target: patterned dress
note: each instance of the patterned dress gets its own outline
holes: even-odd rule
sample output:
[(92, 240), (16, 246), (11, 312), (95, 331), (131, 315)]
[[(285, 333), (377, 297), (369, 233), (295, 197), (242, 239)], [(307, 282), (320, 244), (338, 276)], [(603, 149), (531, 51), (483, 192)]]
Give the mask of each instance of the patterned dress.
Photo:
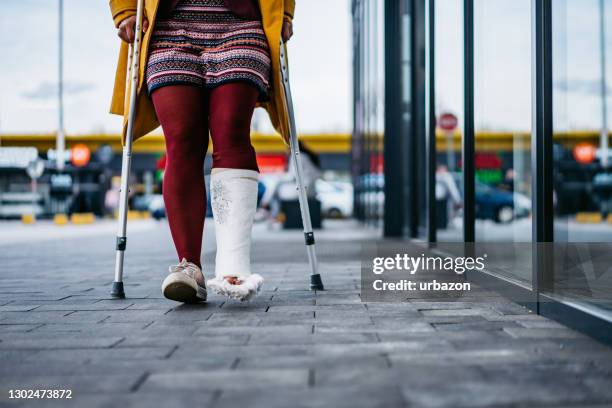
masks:
[(260, 101), (264, 101), (268, 98), (271, 70), (271, 64), (269, 48), (261, 21), (241, 19), (233, 14), (224, 4), (224, 0), (180, 0), (171, 14), (156, 22), (150, 45), (150, 54), (147, 66), (146, 78), (149, 93), (165, 85), (192, 85), (210, 89), (229, 82), (246, 81), (257, 87), (260, 92)]

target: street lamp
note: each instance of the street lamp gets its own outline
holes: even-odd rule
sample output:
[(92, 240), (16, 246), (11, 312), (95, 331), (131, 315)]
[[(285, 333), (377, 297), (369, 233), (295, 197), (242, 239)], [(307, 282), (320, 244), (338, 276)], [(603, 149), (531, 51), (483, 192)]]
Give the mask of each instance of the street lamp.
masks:
[(56, 167), (59, 172), (64, 171), (65, 157), (65, 144), (64, 121), (63, 74), (63, 0), (59, 0), (59, 16), (58, 61), (58, 127), (56, 139)]
[(600, 44), (601, 49), (600, 53), (601, 77), (601, 88), (602, 110), (602, 126), (600, 136), (601, 163), (604, 170), (608, 168), (609, 159), (608, 146), (608, 131), (607, 108), (607, 94), (606, 49), (605, 10), (605, 0), (600, 0), (599, 4), (600, 22), (599, 20)]

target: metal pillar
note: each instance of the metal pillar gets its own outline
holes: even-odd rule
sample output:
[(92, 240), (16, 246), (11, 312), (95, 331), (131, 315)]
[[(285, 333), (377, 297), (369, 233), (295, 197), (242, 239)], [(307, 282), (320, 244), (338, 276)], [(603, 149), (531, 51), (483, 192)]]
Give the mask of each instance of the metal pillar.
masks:
[(427, 25), (426, 78), (426, 142), (427, 155), (426, 162), (426, 193), (428, 209), (427, 220), (427, 239), (429, 243), (435, 243), (437, 239), (436, 200), (435, 194), (436, 174), (436, 163), (437, 159), (436, 150), (436, 127), (435, 68), (435, 0), (427, 0), (428, 4), (426, 18)]
[(532, 254), (532, 287), (535, 297), (536, 309), (539, 313), (540, 306), (538, 300), (539, 292), (551, 289), (553, 280), (552, 249), (549, 243), (554, 241), (553, 173), (553, 98), (552, 49), (552, 0), (532, 0), (532, 125), (532, 215), (534, 222), (532, 232), (533, 249)]
[(464, 129), (462, 143), (462, 166), (464, 189), (464, 201), (463, 234), (464, 242), (471, 243), (475, 241), (475, 142), (474, 119), (474, 0), (464, 0), (464, 111)]

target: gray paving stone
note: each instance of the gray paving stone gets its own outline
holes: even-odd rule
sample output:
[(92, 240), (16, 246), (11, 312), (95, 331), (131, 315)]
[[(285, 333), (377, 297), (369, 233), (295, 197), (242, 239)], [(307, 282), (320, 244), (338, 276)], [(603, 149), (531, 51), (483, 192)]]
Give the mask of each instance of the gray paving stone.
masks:
[(241, 390), (256, 389), (264, 387), (284, 388), (291, 387), (307, 387), (309, 374), (305, 369), (245, 369), (241, 370), (221, 370), (178, 373), (158, 373), (150, 375), (142, 386), (143, 391), (150, 389), (156, 390), (165, 389), (176, 391), (181, 390), (225, 390), (230, 391), (235, 390), (238, 384)]
[(315, 387), (324, 385), (327, 386), (335, 386), (341, 388), (347, 385), (355, 385), (359, 384), (382, 387), (397, 383), (397, 379), (394, 373), (389, 369), (388, 365), (381, 367), (363, 365), (358, 367), (338, 365), (334, 367), (317, 367), (314, 369), (313, 382)]
[(428, 317), (445, 317), (468, 316), (476, 316), (483, 317), (492, 315), (493, 316), (498, 316), (502, 314), (492, 309), (482, 308), (467, 308), (465, 309), (452, 309), (418, 310), (422, 315)]
[(437, 385), (435, 389), (427, 388), (417, 388), (409, 386), (402, 387), (404, 399), (411, 405), (422, 407), (480, 407), (503, 406), (526, 406), (531, 407), (556, 404), (562, 401), (576, 403), (589, 401), (586, 387), (568, 389), (564, 389), (560, 386), (544, 386), (537, 384), (521, 383), (521, 392), (517, 392), (518, 384), (502, 382), (492, 379), (485, 381), (476, 381), (468, 379), (458, 379), (458, 380)]
[(203, 347), (191, 344), (183, 344), (171, 354), (171, 359), (186, 359), (193, 358), (201, 353), (205, 350), (207, 355), (230, 357), (237, 359), (255, 355), (258, 356), (272, 359), (281, 356), (297, 356), (312, 355), (314, 352), (314, 345), (295, 345), (291, 344), (273, 345), (249, 345), (245, 346), (223, 345), (214, 345)]
[(544, 320), (536, 319), (538, 320), (529, 319), (524, 320), (515, 320), (519, 325), (528, 328), (557, 328), (555, 329), (566, 328), (562, 324), (552, 321), (548, 320)]
[(247, 344), (252, 345), (262, 344), (266, 345), (275, 344), (338, 344), (349, 345), (355, 343), (369, 343), (378, 342), (378, 338), (375, 333), (325, 333), (321, 334), (317, 333), (301, 334), (300, 333), (290, 334), (280, 337), (274, 333), (272, 334), (260, 334), (257, 336), (252, 336)]
[(381, 369), (385, 369), (389, 367), (389, 362), (385, 355), (379, 355), (363, 356), (357, 359), (352, 356), (343, 356), (301, 355), (285, 355), (283, 356), (277, 356), (273, 358), (256, 356), (251, 356), (241, 357), (236, 366), (237, 369), (246, 368), (308, 368), (316, 370), (326, 368), (334, 368), (343, 367), (344, 369), (357, 370), (361, 368), (366, 367)]
[(123, 359), (103, 360), (97, 359), (90, 361), (85, 364), (73, 366), (71, 371), (75, 374), (100, 373), (112, 373), (116, 372), (127, 373), (137, 372), (160, 373), (195, 372), (210, 370), (225, 369), (230, 369), (236, 365), (236, 357), (229, 355), (211, 355), (200, 353), (195, 359), (193, 354), (190, 358), (160, 358), (140, 359)]
[(77, 394), (95, 392), (116, 392), (121, 391), (126, 392), (130, 391), (139, 380), (143, 373), (128, 375), (117, 373), (110, 373), (106, 375), (65, 375), (42, 376), (38, 375), (20, 376), (2, 376), (0, 379), (0, 387), (5, 390), (10, 389), (68, 389), (73, 390), (73, 394)]
[(30, 356), (24, 357), (24, 361), (33, 363), (46, 364), (50, 362), (62, 362), (66, 364), (75, 365), (82, 364), (94, 361), (135, 360), (159, 360), (167, 358), (175, 349), (170, 346), (165, 347), (151, 347), (119, 348), (89, 348), (87, 349), (77, 348), (57, 350), (43, 350)]
[(417, 364), (440, 365), (444, 366), (449, 365), (492, 365), (531, 362), (537, 361), (537, 355), (521, 349), (511, 349), (497, 348), (495, 349), (472, 350), (462, 351), (447, 351), (443, 350), (436, 352), (389, 352), (389, 358), (392, 365)]
[(432, 323), (436, 330), (441, 331), (473, 330), (492, 331), (496, 331), (519, 327), (516, 323), (511, 321), (507, 322), (491, 321), (468, 321), (466, 322), (460, 322), (454, 323), (446, 322)]
[[(239, 407), (355, 407), (582, 406), (611, 406), (612, 350), (476, 285), (468, 296), (429, 298), (421, 296), (402, 303), (362, 303), (359, 295), (361, 246), (353, 230), (343, 233), (323, 229), (318, 236), (320, 268), (327, 290), (319, 293), (308, 290), (309, 269), (300, 231), (254, 231), (253, 270), (265, 275), (266, 282), (260, 296), (250, 303), (234, 302), (213, 294), (204, 305), (183, 305), (163, 299), (159, 286), (169, 264), (176, 262), (166, 224), (162, 223), (147, 231), (133, 233), (126, 261), (126, 300), (109, 299), (114, 257), (111, 237), (88, 237), (66, 241), (36, 243), (37, 261), (46, 263), (45, 272), (24, 278), (18, 270), (32, 258), (22, 246), (0, 247), (0, 259), (4, 267), (0, 290), (0, 385), (74, 386), (75, 398), (71, 401), (33, 401), (32, 406), (116, 407), (186, 406)], [(205, 241), (204, 268), (209, 279), (214, 268), (214, 245)], [(2, 257), (3, 250), (10, 251), (12, 257)]]
[(365, 324), (361, 323), (341, 324), (330, 322), (321, 323), (316, 321), (315, 328), (315, 332), (320, 333), (377, 333), (381, 335), (390, 333), (394, 334), (401, 333), (403, 339), (409, 334), (417, 332), (433, 332), (435, 331), (429, 323), (416, 321), (407, 322), (400, 324), (389, 322), (385, 323), (380, 321), (376, 323)]
[(508, 327), (504, 327), (504, 331), (510, 334), (511, 336), (519, 338), (523, 337), (536, 338), (578, 338), (583, 337), (583, 335), (572, 330), (563, 327), (559, 328), (558, 327), (544, 328), (526, 328)]
[(192, 337), (187, 339), (183, 336), (178, 336), (170, 332), (168, 335), (158, 335), (150, 337), (134, 336), (129, 336), (117, 347), (137, 347), (144, 346), (148, 347), (161, 346), (178, 346), (187, 342), (192, 345), (196, 345), (204, 348), (213, 345), (246, 345), (250, 337), (248, 334), (234, 335), (201, 335), (197, 337)]
[(0, 313), (5, 312), (24, 312), (33, 310), (41, 307), (41, 305), (20, 305), (14, 304), (16, 305), (7, 304), (9, 305), (0, 306)]
[(138, 392), (112, 392), (77, 394), (70, 400), (55, 401), (49, 400), (37, 400), (28, 406), (36, 407), (87, 408), (105, 408), (120, 407), (124, 408), (145, 407), (195, 407), (200, 406), (207, 407), (211, 406), (217, 397), (216, 392), (208, 392), (202, 391), (195, 393), (169, 393), (151, 391), (146, 393)]
[(71, 304), (67, 303), (47, 304), (42, 305), (36, 308), (37, 311), (103, 311), (120, 310), (128, 308), (131, 304), (120, 303), (116, 304), (104, 303), (97, 302), (95, 303), (87, 303)]
[(37, 335), (42, 335), (45, 333), (56, 333), (60, 332), (79, 333), (79, 336), (123, 336), (134, 331), (138, 331), (143, 329), (152, 322), (122, 323), (110, 323), (106, 321), (99, 323), (91, 322), (55, 323), (51, 323), (39, 325), (32, 331)]
[(44, 324), (40, 323), (24, 324), (17, 323), (15, 324), (0, 324), (0, 333), (21, 332), (28, 332), (36, 329), (42, 326)]
[(207, 322), (198, 326), (197, 330), (192, 334), (195, 336), (205, 335), (228, 334), (234, 335), (239, 334), (247, 334), (251, 336), (255, 336), (262, 334), (283, 338), (288, 335), (302, 335), (311, 334), (313, 331), (313, 325), (301, 324), (303, 325), (290, 324), (279, 326), (248, 326), (246, 327), (238, 325), (230, 326), (211, 326)]
[(37, 312), (35, 309), (31, 312), (4, 312), (0, 313), (0, 324), (4, 325), (7, 324), (37, 324), (46, 323), (50, 321), (57, 321), (61, 319), (70, 312), (64, 311), (43, 311)]
[(42, 337), (33, 337), (25, 338), (22, 336), (9, 338), (1, 337), (0, 348), (5, 349), (60, 349), (83, 348), (100, 348), (111, 347), (124, 339), (120, 337), (70, 337), (63, 335), (51, 337), (46, 338)]
[(377, 408), (402, 407), (406, 406), (402, 395), (398, 388), (390, 386), (369, 386), (365, 385), (353, 386), (343, 386), (341, 392), (335, 387), (323, 385), (304, 390), (280, 389), (272, 393), (256, 393), (240, 391), (234, 392), (223, 392), (215, 405), (216, 408), (232, 408), (244, 406), (253, 406), (273, 408), (286, 408), (290, 406), (294, 408)]

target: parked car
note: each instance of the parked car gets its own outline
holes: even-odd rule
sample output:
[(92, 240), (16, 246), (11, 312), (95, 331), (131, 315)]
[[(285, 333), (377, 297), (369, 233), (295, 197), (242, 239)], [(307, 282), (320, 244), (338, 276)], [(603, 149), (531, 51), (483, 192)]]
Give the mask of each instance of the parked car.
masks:
[(317, 180), (315, 185), (317, 197), (321, 202), (321, 209), (323, 217), (336, 218), (344, 218), (351, 217), (353, 213), (353, 187), (351, 183), (346, 182), (328, 181), (321, 179)]
[(480, 219), (489, 219), (499, 223), (509, 223), (517, 219), (529, 216), (531, 209), (531, 200), (526, 196), (520, 193), (501, 190), (481, 183), (477, 183), (476, 190), (476, 217)]
[(166, 216), (165, 211), (165, 207), (162, 194), (153, 194), (149, 195), (139, 195), (134, 197), (130, 205), (130, 209), (136, 211), (146, 211), (150, 212), (152, 217), (158, 220)]
[[(497, 223), (509, 223), (517, 219), (528, 217), (531, 213), (531, 208), (532, 202), (530, 198), (521, 193), (502, 190), (477, 181), (475, 185), (476, 191), (476, 219), (492, 220)], [(463, 197), (463, 186), (460, 174), (455, 173), (454, 176)]]
[(130, 209), (134, 211), (150, 211), (150, 204), (154, 199), (156, 195), (153, 194), (149, 195), (140, 194), (133, 197), (133, 198), (130, 204)]
[[(527, 217), (531, 214), (531, 199), (522, 193), (501, 190), (480, 182), (476, 182), (476, 217), (479, 219), (489, 219), (499, 223), (509, 223), (517, 219)], [(384, 175), (380, 174), (367, 174), (361, 176), (357, 181), (361, 187), (358, 199), (362, 206), (368, 204), (369, 211), (374, 213), (370, 216), (382, 216), (384, 204), (384, 188), (385, 182)], [(452, 174), (463, 197), (463, 186), (461, 174), (457, 173)]]
[(153, 218), (159, 220), (166, 217), (165, 206), (162, 194), (155, 194), (149, 203), (149, 210)]

